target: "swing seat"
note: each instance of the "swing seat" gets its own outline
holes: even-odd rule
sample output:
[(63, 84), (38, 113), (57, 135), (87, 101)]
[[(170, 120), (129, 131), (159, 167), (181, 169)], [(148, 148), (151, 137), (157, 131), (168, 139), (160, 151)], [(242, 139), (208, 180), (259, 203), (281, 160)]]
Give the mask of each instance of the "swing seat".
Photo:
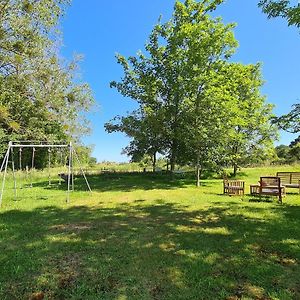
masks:
[(66, 182), (67, 182), (68, 178), (68, 175), (64, 173), (59, 173), (58, 176)]

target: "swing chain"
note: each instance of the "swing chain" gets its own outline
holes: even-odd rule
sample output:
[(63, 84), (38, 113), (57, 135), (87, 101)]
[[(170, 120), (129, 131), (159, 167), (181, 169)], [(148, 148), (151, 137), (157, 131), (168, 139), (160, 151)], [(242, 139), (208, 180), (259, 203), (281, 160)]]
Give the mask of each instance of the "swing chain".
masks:
[(36, 150), (34, 146), (32, 149), (32, 162), (30, 174), (30, 182), (31, 180), (30, 185), (31, 189), (33, 187), (33, 183), (32, 180), (33, 182), (32, 173), (34, 168), (34, 164), (35, 152)]
[(23, 150), (21, 146), (19, 149), (19, 169), (21, 172), (22, 168), (22, 152)]
[(51, 166), (51, 150), (52, 149), (48, 148), (48, 185), (51, 186), (51, 176), (50, 172)]
[[(62, 149), (60, 149), (60, 163), (63, 167), (64, 164), (63, 153)], [(62, 178), (60, 174), (59, 175), (59, 184), (60, 186), (62, 182)], [(63, 174), (63, 172), (60, 173)]]

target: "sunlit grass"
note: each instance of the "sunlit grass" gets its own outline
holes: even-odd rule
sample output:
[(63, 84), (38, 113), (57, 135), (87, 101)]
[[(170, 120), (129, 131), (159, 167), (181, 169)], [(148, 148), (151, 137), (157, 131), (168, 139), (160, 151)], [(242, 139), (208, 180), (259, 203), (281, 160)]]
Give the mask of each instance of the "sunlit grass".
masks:
[[(89, 194), (82, 178), (75, 177), (75, 191), (71, 193), (70, 204), (66, 203), (66, 184), (58, 181), (57, 170), (52, 170), (50, 187), (47, 181), (47, 172), (36, 174), (32, 189), (26, 180), (18, 181), (18, 198), (14, 199), (12, 176), (9, 174), (0, 215), (0, 299), (37, 299), (40, 295), (47, 299), (281, 299), (300, 299), (299, 279), (300, 273), (300, 196), (295, 189), (291, 189), (280, 205), (275, 198), (260, 202), (247, 195), (242, 198), (222, 195), (222, 179), (202, 179), (202, 186), (197, 189), (192, 178), (173, 178), (167, 175), (139, 174), (109, 174), (88, 176), (93, 192)], [(277, 171), (288, 170), (300, 171), (300, 166), (286, 167), (243, 169), (238, 178), (246, 180), (246, 193), (249, 193), (249, 185), (258, 181), (260, 175), (274, 175)]]

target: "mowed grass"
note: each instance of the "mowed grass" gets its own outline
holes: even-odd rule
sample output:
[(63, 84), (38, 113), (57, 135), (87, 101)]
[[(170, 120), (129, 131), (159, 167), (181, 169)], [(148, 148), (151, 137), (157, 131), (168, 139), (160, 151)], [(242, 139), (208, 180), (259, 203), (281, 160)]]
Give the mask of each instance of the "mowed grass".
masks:
[[(275, 198), (258, 202), (247, 194), (244, 198), (222, 196), (222, 179), (204, 179), (198, 190), (190, 178), (172, 178), (166, 175), (140, 174), (107, 174), (89, 177), (93, 193), (86, 193), (83, 178), (75, 178), (76, 190), (72, 193), (70, 205), (66, 203), (66, 185), (58, 185), (57, 179), (49, 188), (46, 177), (36, 176), (33, 188), (28, 188), (28, 182), (22, 176), (22, 188), (19, 192), (17, 201), (13, 200), (12, 181), (9, 177), (0, 214), (0, 299), (123, 299), (281, 299), (300, 299), (300, 196), (296, 189), (291, 189), (280, 205)], [(278, 171), (300, 171), (300, 166), (244, 169), (238, 177), (247, 181), (246, 192), (249, 193), (249, 184), (256, 183), (261, 175), (273, 175)]]

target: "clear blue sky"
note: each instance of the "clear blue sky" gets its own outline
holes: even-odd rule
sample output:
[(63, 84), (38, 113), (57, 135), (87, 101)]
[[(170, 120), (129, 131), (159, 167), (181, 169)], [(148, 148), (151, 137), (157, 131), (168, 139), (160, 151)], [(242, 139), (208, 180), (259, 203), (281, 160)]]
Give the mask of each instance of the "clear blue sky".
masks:
[[(65, 58), (71, 58), (74, 53), (84, 54), (84, 60), (81, 66), (82, 79), (90, 84), (100, 108), (96, 113), (89, 114), (89, 118), (92, 124), (93, 132), (91, 136), (84, 138), (84, 142), (95, 146), (93, 155), (100, 161), (104, 160), (117, 161), (127, 161), (128, 157), (120, 155), (121, 149), (128, 144), (128, 139), (121, 134), (107, 134), (104, 130), (103, 124), (117, 115), (123, 115), (136, 107), (134, 101), (124, 98), (108, 86), (110, 81), (120, 79), (122, 75), (122, 69), (116, 62), (114, 55), (118, 52), (126, 56), (135, 55), (138, 50), (142, 50), (152, 28), (157, 22), (159, 16), (163, 15), (163, 21), (167, 21), (171, 16), (175, 0), (113, 0), (109, 1), (89, 0), (73, 0), (71, 6), (67, 11), (62, 23), (64, 42), (62, 54)], [(263, 62), (263, 76), (266, 82), (262, 92), (267, 96), (267, 101), (276, 105), (275, 114), (280, 115), (289, 111), (293, 103), (299, 102), (300, 94), (299, 86), (300, 80), (300, 36), (298, 31), (294, 28), (287, 26), (285, 20), (277, 19), (268, 20), (257, 6), (258, 0), (227, 0), (214, 14), (222, 17), (225, 23), (232, 22), (237, 23), (235, 34), (240, 46), (232, 60), (247, 63)], [(280, 143), (288, 144), (295, 136), (282, 132)]]

